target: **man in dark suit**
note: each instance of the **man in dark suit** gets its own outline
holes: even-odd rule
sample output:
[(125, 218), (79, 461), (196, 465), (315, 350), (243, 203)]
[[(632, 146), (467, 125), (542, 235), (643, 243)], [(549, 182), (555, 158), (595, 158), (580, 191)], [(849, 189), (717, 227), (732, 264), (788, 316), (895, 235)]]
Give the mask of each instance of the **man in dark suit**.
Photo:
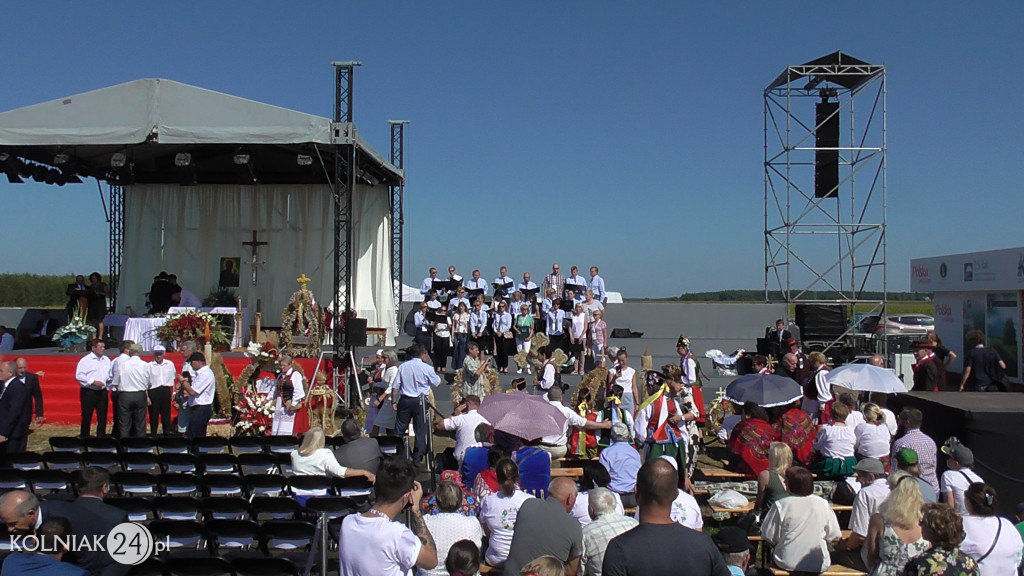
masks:
[(149, 300), (151, 307), (148, 314), (159, 314), (167, 312), (172, 303), (173, 286), (169, 281), (168, 273), (162, 271), (159, 275), (155, 277), (149, 292)]
[(60, 326), (59, 322), (50, 317), (49, 311), (42, 311), (42, 318), (37, 322), (31, 335), (32, 341), (32, 347), (37, 348), (53, 346), (54, 344), (52, 339), (54, 333)]
[[(99, 467), (87, 467), (77, 473), (75, 481), (79, 497), (72, 502), (50, 503), (59, 505), (53, 509), (53, 514), (65, 517), (71, 522), (73, 534), (79, 538), (86, 538), (91, 542), (97, 537), (105, 538), (115, 526), (129, 521), (126, 512), (102, 501), (109, 491), (109, 471)], [(95, 576), (121, 576), (130, 573), (131, 566), (117, 563), (107, 551), (101, 550), (90, 551), (81, 550), (68, 555), (74, 564), (87, 570)], [(112, 544), (104, 542), (106, 548)]]
[(32, 423), (34, 414), (34, 423), (41, 424), (44, 420), (44, 412), (43, 397), (41, 389), (40, 378), (43, 374), (42, 372), (36, 373), (29, 372), (26, 358), (21, 357), (16, 360), (15, 377), (28, 387), (31, 393), (32, 400), (26, 408), (26, 416), (30, 423)]
[(6, 453), (25, 452), (27, 443), (28, 421), (26, 415), (31, 406), (31, 389), (15, 377), (16, 364), (12, 361), (0, 362), (0, 409), (0, 453)]
[(774, 330), (769, 327), (766, 331), (766, 338), (769, 344), (769, 352), (778, 362), (787, 351), (785, 348), (785, 342), (791, 338), (791, 333), (785, 329), (785, 322), (781, 319), (777, 319)]
[(341, 432), (346, 443), (334, 450), (336, 458), (341, 465), (350, 468), (365, 470), (375, 474), (379, 467), (382, 456), (378, 442), (373, 438), (363, 438), (359, 424), (354, 419), (348, 418), (341, 424)]
[[(82, 299), (87, 297), (88, 289), (84, 275), (77, 275), (74, 282), (68, 285), (66, 289), (66, 294), (69, 300), (66, 306), (67, 315), (69, 319), (73, 316), (76, 309), (82, 303)], [(82, 310), (83, 316), (87, 311), (87, 303)]]

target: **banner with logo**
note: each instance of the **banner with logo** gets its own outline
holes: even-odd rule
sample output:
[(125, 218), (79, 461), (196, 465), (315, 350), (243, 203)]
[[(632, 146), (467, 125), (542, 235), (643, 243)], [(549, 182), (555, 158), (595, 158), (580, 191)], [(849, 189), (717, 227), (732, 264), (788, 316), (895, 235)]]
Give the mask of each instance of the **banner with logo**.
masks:
[(1008, 249), (916, 259), (911, 260), (911, 290), (917, 292), (983, 292), (1024, 290), (1024, 248)]

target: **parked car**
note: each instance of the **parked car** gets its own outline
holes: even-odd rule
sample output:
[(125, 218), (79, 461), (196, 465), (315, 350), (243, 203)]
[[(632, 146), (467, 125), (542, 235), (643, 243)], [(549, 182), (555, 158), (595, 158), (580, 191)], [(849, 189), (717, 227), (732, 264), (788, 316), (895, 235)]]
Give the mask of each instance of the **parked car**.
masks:
[(880, 315), (874, 314), (862, 318), (856, 330), (857, 333), (868, 334), (878, 337), (885, 335), (915, 335), (922, 336), (934, 329), (934, 317), (923, 314), (894, 314), (886, 315), (884, 322), (880, 322)]

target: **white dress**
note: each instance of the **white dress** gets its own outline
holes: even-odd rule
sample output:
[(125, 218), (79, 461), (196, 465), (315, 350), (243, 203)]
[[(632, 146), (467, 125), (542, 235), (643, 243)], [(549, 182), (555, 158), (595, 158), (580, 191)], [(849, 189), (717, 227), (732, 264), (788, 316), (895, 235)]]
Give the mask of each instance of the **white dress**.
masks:
[(292, 435), (296, 411), (288, 411), (284, 406), (285, 401), (283, 395), (286, 383), (290, 382), (292, 389), (292, 396), (291, 401), (294, 406), (305, 398), (302, 380), (302, 375), (292, 369), (279, 375), (274, 392), (275, 400), (275, 409), (272, 430), (272, 435)]

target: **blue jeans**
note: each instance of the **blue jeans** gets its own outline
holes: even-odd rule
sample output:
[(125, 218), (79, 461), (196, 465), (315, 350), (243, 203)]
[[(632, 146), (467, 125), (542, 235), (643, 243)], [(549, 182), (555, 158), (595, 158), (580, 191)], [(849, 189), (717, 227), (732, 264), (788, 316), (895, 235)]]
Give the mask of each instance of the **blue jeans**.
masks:
[(409, 397), (404, 395), (399, 397), (396, 419), (396, 433), (400, 436), (405, 435), (411, 420), (415, 433), (415, 445), (412, 457), (413, 461), (419, 463), (425, 455), (426, 449), (426, 436), (429, 432), (425, 424), (423, 412), (419, 397)]
[(462, 368), (467, 352), (468, 334), (464, 333), (454, 333), (454, 347), (452, 357), (452, 366), (453, 370), (459, 370)]

